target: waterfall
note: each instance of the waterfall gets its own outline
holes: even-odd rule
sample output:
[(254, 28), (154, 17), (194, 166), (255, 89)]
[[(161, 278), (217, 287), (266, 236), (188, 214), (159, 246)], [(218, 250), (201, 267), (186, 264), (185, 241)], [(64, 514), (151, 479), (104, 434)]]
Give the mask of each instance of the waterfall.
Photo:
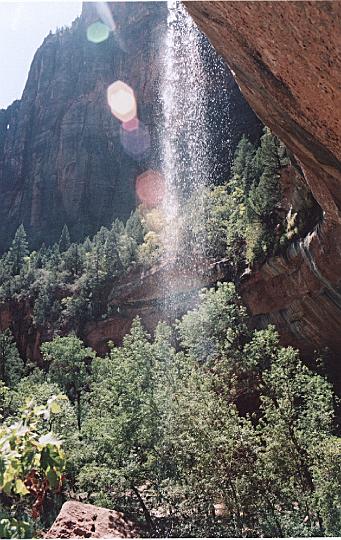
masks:
[[(168, 5), (167, 29), (161, 49), (163, 72), (161, 84), (161, 97), (163, 112), (163, 126), (160, 143), (163, 173), (165, 181), (166, 193), (163, 204), (164, 227), (162, 236), (163, 244), (163, 262), (174, 269), (173, 276), (183, 261), (184, 237), (181, 228), (183, 207), (191, 196), (195, 196), (195, 214), (203, 216), (204, 208), (203, 204), (204, 188), (209, 183), (211, 171), (208, 118), (207, 111), (209, 94), (207, 90), (209, 82), (204, 59), (205, 49), (202, 35), (185, 9), (180, 3), (171, 1)], [(167, 283), (163, 283), (164, 295), (169, 300), (167, 308), (172, 309), (172, 297), (179, 288), (176, 277), (170, 278), (168, 273)], [(195, 240), (197, 256), (205, 256), (205, 220), (202, 218), (202, 230)]]
[(181, 204), (189, 193), (195, 191), (200, 194), (208, 179), (209, 168), (207, 116), (206, 111), (207, 107), (206, 103), (207, 97), (206, 89), (207, 81), (201, 51), (201, 34), (181, 4), (170, 1), (168, 5), (168, 13), (167, 30), (164, 40), (163, 52), (164, 68), (161, 92), (164, 117), (163, 135), (161, 140), (162, 162), (163, 173), (165, 178), (167, 194), (163, 208), (166, 221), (165, 240), (165, 257), (170, 261), (175, 260), (178, 253), (180, 237), (177, 225)]
[[(163, 250), (163, 263), (168, 266), (167, 281), (162, 284), (164, 297), (167, 303), (166, 310), (174, 311), (175, 302), (174, 298), (185, 273), (193, 273), (194, 268), (200, 266), (200, 261), (205, 259), (206, 243), (205, 218), (204, 211), (205, 187), (212, 181), (215, 166), (212, 145), (212, 128), (209, 124), (213, 117), (212, 109), (212, 69), (216, 81), (219, 70), (224, 76), (226, 68), (209, 43), (199, 30), (180, 2), (168, 1), (168, 12), (167, 29), (160, 48), (162, 71), (162, 77), (160, 90), (163, 113), (163, 124), (160, 141), (162, 168), (166, 188), (163, 206), (164, 227), (162, 236)], [(225, 110), (228, 102), (227, 91), (221, 90), (220, 94), (223, 98)], [(190, 206), (189, 201), (195, 199), (195, 203)]]

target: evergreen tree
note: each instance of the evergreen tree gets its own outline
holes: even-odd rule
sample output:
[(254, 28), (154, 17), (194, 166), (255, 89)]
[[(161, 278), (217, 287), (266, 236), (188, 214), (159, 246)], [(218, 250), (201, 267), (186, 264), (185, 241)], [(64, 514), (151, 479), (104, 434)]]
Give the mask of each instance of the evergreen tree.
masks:
[(109, 232), (107, 228), (102, 226), (93, 238), (93, 242), (94, 246), (95, 244), (99, 245), (104, 246), (106, 240)]
[(137, 256), (137, 245), (136, 241), (125, 233), (120, 237), (118, 245), (119, 257), (122, 263), (123, 269), (128, 270), (132, 263), (136, 262)]
[(126, 223), (125, 231), (127, 235), (135, 241), (137, 245), (143, 244), (144, 236), (147, 232), (141, 220), (139, 209), (137, 209), (133, 212), (132, 212)]
[(85, 258), (83, 249), (80, 245), (76, 243), (72, 243), (66, 251), (64, 252), (63, 257), (65, 268), (73, 277), (81, 275), (84, 268)]
[(247, 195), (253, 183), (257, 183), (259, 176), (259, 171), (257, 166), (255, 157), (256, 153), (255, 147), (250, 142), (247, 138), (243, 135), (237, 147), (231, 169), (232, 175), (235, 178), (239, 178), (246, 195)]
[(28, 254), (28, 245), (27, 236), (23, 224), (18, 227), (8, 253), (7, 258), (9, 264), (11, 268), (12, 274), (16, 275), (19, 274), (21, 269), (23, 265), (24, 259)]
[(83, 247), (86, 253), (90, 252), (92, 248), (92, 243), (88, 235), (83, 243)]
[(103, 267), (104, 271), (108, 277), (113, 277), (121, 273), (123, 269), (118, 250), (117, 243), (117, 239), (115, 233), (111, 230), (109, 232), (104, 245), (103, 252)]
[(124, 235), (125, 229), (124, 225), (122, 221), (118, 219), (115, 219), (112, 225), (112, 227), (111, 229), (115, 234), (117, 238), (117, 242), (119, 240), (120, 236)]
[(62, 232), (59, 241), (59, 248), (61, 254), (69, 249), (71, 243), (69, 231), (67, 225), (65, 224), (62, 230)]
[(264, 134), (261, 139), (261, 144), (259, 158), (262, 164), (262, 172), (258, 184), (254, 183), (250, 192), (248, 201), (251, 209), (258, 217), (265, 221), (271, 219), (280, 200), (281, 196), (278, 172), (280, 168), (280, 163), (278, 155), (278, 147), (275, 137), (271, 134), (270, 130), (266, 129)]

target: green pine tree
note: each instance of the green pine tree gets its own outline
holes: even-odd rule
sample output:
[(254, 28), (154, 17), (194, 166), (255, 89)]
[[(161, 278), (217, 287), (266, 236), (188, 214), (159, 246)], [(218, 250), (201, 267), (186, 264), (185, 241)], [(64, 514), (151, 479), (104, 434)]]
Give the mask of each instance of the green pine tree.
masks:
[(133, 212), (132, 212), (126, 223), (125, 230), (127, 235), (131, 238), (139, 245), (143, 243), (144, 237), (147, 232), (141, 220), (139, 209), (137, 209)]
[(28, 254), (28, 245), (27, 236), (23, 224), (18, 227), (8, 253), (7, 259), (12, 271), (12, 274), (16, 275), (19, 274), (21, 269), (23, 265), (24, 259)]
[(62, 230), (62, 232), (59, 241), (59, 247), (60, 253), (67, 251), (70, 246), (71, 242), (70, 237), (69, 230), (66, 224), (65, 224)]
[(273, 215), (281, 198), (281, 193), (279, 179), (279, 175), (280, 163), (278, 153), (278, 143), (274, 136), (271, 134), (270, 130), (266, 128), (265, 132), (261, 139), (261, 144), (260, 151), (257, 157), (261, 164), (262, 168), (262, 172), (258, 184), (254, 183), (251, 189), (248, 200), (251, 211), (262, 220), (269, 221)]
[(122, 265), (119, 254), (118, 250), (117, 241), (115, 233), (111, 230), (109, 232), (104, 245), (103, 252), (103, 268), (108, 277), (113, 277), (117, 275), (122, 272)]

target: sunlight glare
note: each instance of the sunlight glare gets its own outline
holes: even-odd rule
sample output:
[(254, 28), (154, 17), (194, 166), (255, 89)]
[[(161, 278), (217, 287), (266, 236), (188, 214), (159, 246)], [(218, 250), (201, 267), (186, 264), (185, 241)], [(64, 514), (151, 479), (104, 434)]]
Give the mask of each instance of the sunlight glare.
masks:
[(139, 199), (147, 208), (152, 208), (158, 206), (162, 201), (165, 194), (165, 181), (163, 176), (160, 172), (150, 169), (145, 172), (137, 177), (136, 182), (136, 192)]
[(110, 107), (112, 113), (116, 118), (122, 122), (126, 123), (132, 120), (136, 117), (137, 111), (137, 106), (135, 97), (133, 89), (125, 83), (121, 81), (116, 81), (109, 86), (107, 90), (107, 100)]

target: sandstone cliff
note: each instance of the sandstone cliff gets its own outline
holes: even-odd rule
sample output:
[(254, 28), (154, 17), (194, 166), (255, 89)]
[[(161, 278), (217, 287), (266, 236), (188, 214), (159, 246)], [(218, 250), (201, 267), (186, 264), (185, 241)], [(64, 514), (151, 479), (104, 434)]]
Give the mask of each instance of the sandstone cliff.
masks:
[[(152, 165), (158, 167), (158, 131), (160, 119), (159, 84), (162, 68), (160, 61), (167, 11), (166, 2), (109, 3), (116, 25), (116, 31), (103, 43), (96, 44), (88, 42), (86, 35), (87, 26), (98, 18), (94, 3), (85, 3), (81, 17), (74, 22), (72, 27), (47, 36), (34, 58), (22, 99), (15, 102), (6, 110), (0, 110), (0, 251), (7, 247), (18, 225), (23, 222), (31, 240), (31, 248), (39, 247), (42, 241), (49, 243), (58, 240), (64, 223), (68, 224), (73, 240), (78, 240), (97, 231), (101, 225), (109, 225), (116, 216), (125, 220), (136, 204), (134, 184), (136, 176)], [(119, 123), (111, 114), (106, 102), (106, 89), (114, 80), (123, 80), (133, 88), (137, 97), (139, 117), (149, 129), (151, 137), (151, 152), (137, 162), (123, 151), (119, 138)], [(210, 88), (211, 115), (216, 102), (221, 103), (221, 112), (216, 132), (233, 132), (232, 151), (244, 131), (254, 139), (260, 135), (261, 124), (243, 98), (228, 69), (219, 73)], [(226, 176), (229, 165), (229, 155), (219, 140), (215, 139), (215, 151), (221, 177)], [(213, 64), (217, 55), (212, 47), (206, 61)], [(228, 124), (226, 99), (229, 103), (231, 127)], [(222, 82), (229, 92), (222, 92)]]
[(273, 258), (246, 279), (241, 287), (241, 292), (252, 314), (263, 324), (270, 322), (277, 324), (284, 342), (297, 345), (308, 352), (317, 347), (327, 346), (336, 351), (340, 351), (341, 343), (340, 321), (341, 317), (341, 218), (341, 143), (341, 2), (299, 2), (185, 2), (187, 9), (228, 63), (245, 97), (259, 116), (295, 155), (303, 170), (306, 183), (323, 210), (323, 221), (320, 227), (311, 231), (304, 240), (292, 246), (284, 256)]

